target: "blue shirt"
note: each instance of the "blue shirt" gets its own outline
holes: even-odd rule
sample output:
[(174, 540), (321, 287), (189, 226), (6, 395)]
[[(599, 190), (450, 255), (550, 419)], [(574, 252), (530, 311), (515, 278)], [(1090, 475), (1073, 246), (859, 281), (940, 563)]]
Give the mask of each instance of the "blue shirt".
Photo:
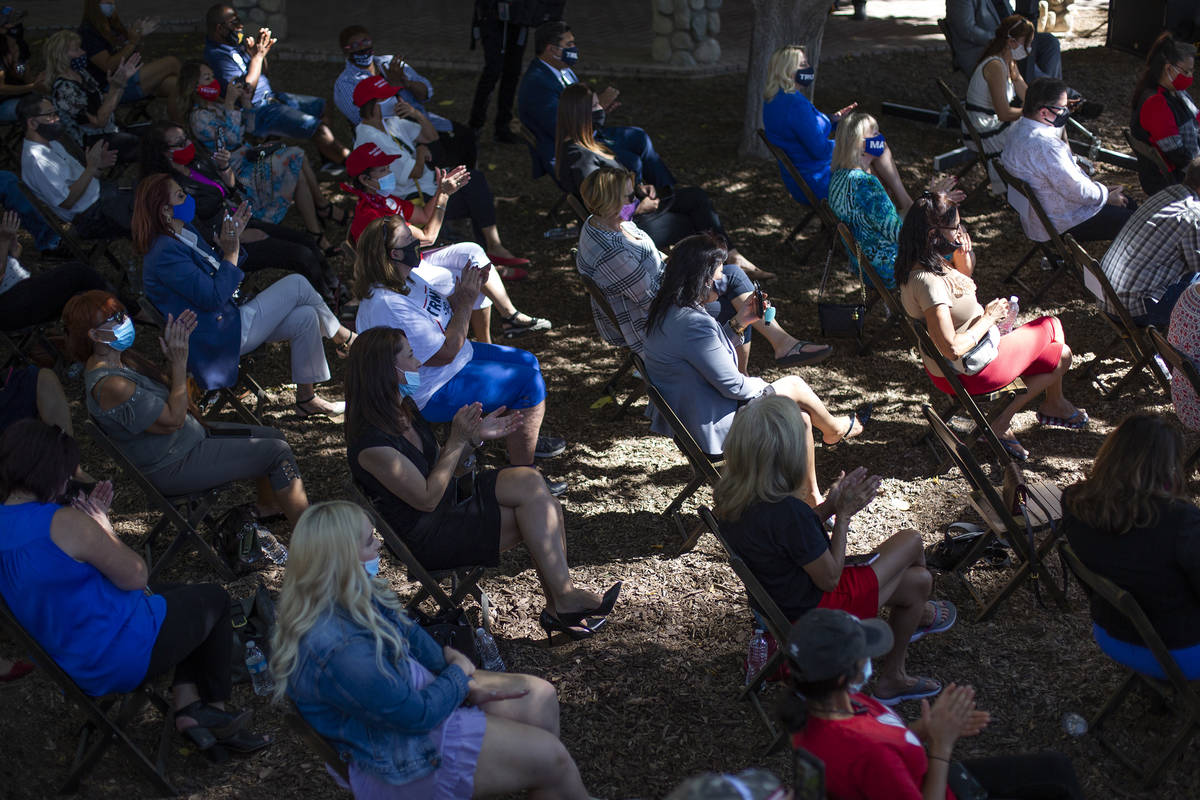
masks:
[[(353, 101), (353, 92), (358, 82), (373, 75), (347, 59), (345, 68), (335, 81), (334, 90), (334, 102), (337, 107), (351, 123), (356, 125), (362, 120), (359, 110)], [(423, 103), (416, 100), (415, 95), (406, 87), (398, 93), (400, 98), (426, 115), (435, 129), (439, 131), (451, 131), (454, 125), (447, 119), (431, 111), (427, 111)], [(427, 93), (425, 102), (432, 100), (434, 92), (431, 82), (425, 78), (405, 62), (401, 62), (406, 81), (410, 83), (421, 83), (426, 87)], [(373, 56), (376, 74), (382, 76), (393, 60), (394, 56)]]
[[(204, 51), (204, 60), (211, 68), (223, 91), (229, 82), (242, 79), (246, 74), (251, 59), (243, 45), (235, 46), (216, 42), (210, 39), (206, 39)], [(264, 68), (256, 85), (252, 101), (252, 106), (259, 106), (273, 97), (273, 90)]]
[(165, 598), (138, 590), (121, 590), (91, 564), (80, 562), (65, 554), (50, 537), (51, 519), (62, 506), (31, 502), (0, 507), (0, 593), (20, 623), (84, 692), (93, 696), (132, 691), (145, 679), (151, 653), (166, 612)]

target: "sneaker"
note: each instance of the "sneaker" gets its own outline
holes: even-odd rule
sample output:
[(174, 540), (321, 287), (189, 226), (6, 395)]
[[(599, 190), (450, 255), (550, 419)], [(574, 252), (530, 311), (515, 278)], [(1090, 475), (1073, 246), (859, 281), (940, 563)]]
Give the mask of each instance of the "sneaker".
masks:
[(335, 163), (330, 161), (325, 161), (320, 167), (318, 171), (336, 178), (345, 174), (345, 169), (344, 165)]
[(551, 495), (556, 498), (564, 495), (568, 489), (568, 485), (566, 481), (555, 481), (543, 476), (543, 478)]
[(559, 437), (544, 435), (540, 435), (537, 440), (534, 457), (546, 459), (551, 458), (559, 455), (565, 451), (566, 445), (565, 439)]

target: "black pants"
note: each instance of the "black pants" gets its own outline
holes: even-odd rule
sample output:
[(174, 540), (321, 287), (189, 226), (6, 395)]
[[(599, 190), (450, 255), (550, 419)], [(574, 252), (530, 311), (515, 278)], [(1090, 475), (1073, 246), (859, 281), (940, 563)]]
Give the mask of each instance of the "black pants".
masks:
[(231, 669), (232, 647), (232, 632), (230, 598), (219, 584), (164, 584), (153, 589), (165, 598), (167, 606), (165, 617), (152, 650), (146, 678), (153, 678), (174, 667), (172, 686), (191, 683), (196, 684), (201, 700), (207, 703), (222, 702), (230, 699), (232, 690)]
[(500, 83), (494, 129), (507, 132), (513, 116), (513, 106), (520, 77), (528, 30), (522, 26), (493, 19), (482, 21), (480, 25), (480, 39), (484, 52), (485, 63), (477, 86), (468, 125), (474, 129), (481, 129), (486, 121), (490, 97), (496, 82)]
[[(686, 236), (702, 232), (711, 231), (729, 240), (706, 192), (698, 187), (676, 187), (667, 210), (637, 216), (634, 221), (644, 232), (648, 234), (659, 249), (664, 251)], [(730, 242), (729, 247), (735, 246)]]
[(1060, 753), (1047, 752), (1043, 753), (964, 760), (963, 764), (969, 771), (987, 790), (992, 800), (1086, 800), (1084, 794), (1069, 758)]
[(73, 229), (84, 239), (109, 239), (130, 236), (134, 195), (132, 189), (121, 189), (114, 180), (101, 180), (99, 197), (94, 204), (75, 216), (72, 222)]
[(462, 165), (474, 170), (477, 164), (477, 145), (474, 130), (460, 123), (452, 121), (453, 131), (440, 131), (438, 141), (429, 144), (431, 156), (435, 165), (449, 169)]
[(1134, 212), (1136, 205), (1131, 199), (1130, 204), (1126, 206), (1105, 205), (1093, 216), (1066, 231), (1072, 235), (1079, 242), (1108, 241), (1115, 239), (1120, 230)]
[(88, 149), (100, 140), (104, 140), (110, 148), (117, 153), (117, 164), (129, 164), (137, 159), (140, 145), (140, 136), (126, 131), (117, 131), (111, 133), (92, 135), (84, 138), (84, 150)]
[(476, 170), (471, 170), (469, 182), (448, 198), (443, 220), (451, 221), (470, 217), (474, 234), (482, 242), (482, 229), (496, 224), (496, 215), (494, 198), (484, 174)]
[[(53, 269), (39, 272), (18, 283), (0, 295), (0, 329), (12, 331), (56, 320), (61, 316), (63, 307), (74, 295), (86, 291), (98, 289), (116, 293), (115, 289), (100, 275), (88, 266), (79, 262), (70, 262)], [(129, 298), (121, 297), (129, 313), (135, 316), (141, 311), (136, 301)]]
[(336, 284), (336, 275), (319, 249), (314, 245), (312, 235), (300, 230), (253, 219), (247, 227), (267, 233), (267, 238), (260, 241), (242, 243), (248, 256), (239, 267), (247, 273), (270, 268), (282, 269), (303, 275), (322, 296), (328, 298), (332, 296), (333, 288)]

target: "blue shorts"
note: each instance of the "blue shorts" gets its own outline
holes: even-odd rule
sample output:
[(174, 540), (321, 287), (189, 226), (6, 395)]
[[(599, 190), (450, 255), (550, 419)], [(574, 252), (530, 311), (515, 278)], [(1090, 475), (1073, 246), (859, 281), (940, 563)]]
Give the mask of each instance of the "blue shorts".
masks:
[[(1112, 637), (1103, 627), (1093, 623), (1093, 637), (1103, 652), (1115, 661), (1128, 667), (1139, 673), (1161, 680), (1167, 680), (1165, 673), (1149, 648), (1125, 642)], [(1169, 651), (1186, 677), (1190, 681), (1200, 680), (1200, 644)]]
[(320, 124), (325, 106), (325, 99), (313, 96), (276, 92), (271, 100), (254, 107), (252, 134), (259, 137), (274, 135), (295, 139), (306, 139), (311, 138)]
[(120, 102), (122, 104), (134, 103), (143, 99), (145, 95), (140, 82), (140, 75), (136, 72), (126, 81)]
[[(713, 286), (719, 295), (718, 300), (704, 306), (706, 312), (715, 319), (718, 323), (723, 325), (737, 313), (731, 299), (753, 291), (753, 283), (739, 266), (727, 264), (722, 267), (724, 278)], [(748, 326), (744, 334), (743, 342), (748, 343), (751, 338), (752, 328)]]
[(511, 347), (473, 342), (473, 358), (447, 383), (434, 393), (421, 411), (423, 417), (432, 422), (449, 422), (461, 407), (474, 402), (482, 403), (484, 413), (489, 413), (502, 406), (511, 409), (523, 409), (535, 407), (545, 401), (546, 389), (537, 358), (527, 351)]

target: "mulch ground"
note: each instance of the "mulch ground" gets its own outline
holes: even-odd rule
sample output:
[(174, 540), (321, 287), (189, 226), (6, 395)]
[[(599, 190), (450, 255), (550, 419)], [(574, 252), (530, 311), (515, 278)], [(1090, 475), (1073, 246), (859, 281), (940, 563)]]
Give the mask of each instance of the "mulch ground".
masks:
[[(510, 669), (542, 676), (559, 688), (563, 736), (592, 795), (605, 798), (660, 797), (691, 772), (761, 766), (789, 776), (788, 755), (763, 755), (768, 736), (749, 705), (737, 699), (751, 623), (744, 595), (717, 542), (707, 535), (687, 555), (675, 555), (672, 526), (660, 513), (691, 475), (671, 440), (650, 435), (640, 410), (614, 421), (610, 408), (592, 409), (620, 354), (600, 342), (567, 243), (545, 240), (546, 210), (557, 197), (548, 180), (532, 182), (524, 148), (482, 144), (480, 164), (498, 198), (500, 229), (509, 248), (533, 259), (532, 278), (509, 288), (520, 309), (554, 320), (552, 332), (519, 342), (540, 357), (550, 392), (546, 429), (569, 439), (570, 448), (544, 468), (572, 485), (564, 506), (573, 576), (579, 584), (599, 589), (623, 579), (621, 600), (606, 629), (592, 640), (548, 648), (536, 620), (542, 602), (536, 576), (522, 548), (507, 554), (482, 582), (495, 607), (497, 639)], [(939, 579), (935, 593), (955, 600), (965, 615), (953, 631), (923, 640), (910, 650), (909, 671), (974, 685), (994, 720), (983, 736), (959, 742), (957, 756), (970, 757), (1054, 749), (1071, 755), (1090, 797), (1140, 797), (1138, 785), (1091, 737), (1069, 738), (1060, 721), (1067, 711), (1090, 716), (1101, 704), (1121, 674), (1092, 644), (1085, 598), (1073, 583), (1069, 613), (1040, 607), (1029, 589), (1022, 589), (986, 624), (971, 622), (972, 603), (956, 580)], [(801, 261), (783, 238), (800, 213), (780, 184), (775, 164), (736, 157), (745, 78), (738, 76), (692, 81), (619, 80), (624, 105), (613, 122), (645, 126), (681, 181), (705, 187), (745, 254), (780, 277), (768, 286), (783, 323), (800, 338), (820, 340), (814, 308), (823, 256)], [(803, 375), (835, 412), (873, 401), (875, 414), (861, 439), (816, 455), (822, 483), (860, 464), (885, 477), (878, 499), (856, 519), (852, 550), (864, 551), (902, 527), (916, 527), (930, 544), (956, 519), (973, 519), (962, 477), (917, 440), (925, 430), (920, 403), (940, 404), (907, 341), (896, 334), (862, 357), (848, 341), (837, 341), (837, 357)], [(281, 713), (242, 686), (233, 701), (255, 707), (258, 729), (275, 734), (278, 743), (258, 756), (215, 767), (176, 739), (169, 774), (186, 796), (198, 798), (339, 796), (317, 760), (283, 723)], [(36, 675), (0, 689), (0, 796), (16, 798), (48, 797), (66, 772), (81, 716), (46, 678)], [(1124, 415), (1138, 408), (1170, 409), (1158, 389), (1105, 401), (1093, 384), (1068, 378), (1068, 396), (1092, 415), (1087, 432), (1038, 429), (1031, 409), (1016, 417), (1015, 428), (1033, 454), (1026, 473), (1067, 485), (1082, 476), (1102, 439)], [(853, 101), (876, 114), (884, 100), (941, 107), (934, 83), (950, 66), (946, 53), (847, 59), (822, 65), (817, 104), (831, 110)], [(331, 423), (296, 419), (285, 351), (277, 346), (255, 368), (272, 395), (268, 416), (294, 446), (311, 500), (341, 497), (346, 474), (342, 431)], [(1109, 109), (1091, 128), (1118, 150), (1137, 64), (1130, 56), (1095, 48), (1064, 53), (1071, 84)], [(982, 189), (968, 199), (963, 212), (978, 249), (980, 300), (1013, 293), (1000, 279), (1028, 246), (1014, 215)], [(1092, 360), (1111, 337), (1081, 289), (1062, 280), (1038, 310), (1023, 304), (1023, 315), (1059, 315), (1080, 363)], [(880, 123), (914, 192), (930, 177), (932, 155), (957, 145), (954, 133), (883, 116)], [(84, 438), (88, 470), (117, 479), (116, 528), (135, 546), (152, 521), (137, 494)], [(1133, 753), (1157, 753), (1173, 718), (1140, 702), (1115, 726)], [(127, 799), (149, 793), (124, 756), (107, 757), (84, 787), (86, 797)], [(338, 66), (280, 61), (272, 66), (277, 86), (327, 96)], [(437, 112), (463, 121), (474, 86), (473, 75), (434, 73)], [(1171, 798), (1194, 797), (1200, 754), (1193, 746), (1154, 795)], [(751, 358), (751, 372), (772, 379), (780, 375), (760, 339)], [(169, 578), (208, 580), (196, 556), (181, 559)], [(412, 590), (403, 573), (385, 558), (384, 573), (403, 594)], [(979, 569), (971, 576), (983, 585), (999, 586), (1008, 573)], [(1104, 180), (1137, 187), (1134, 173), (1103, 170)], [(1099, 365), (1099, 375), (1113, 381), (1125, 365), (1117, 358)], [(331, 356), (336, 376), (322, 393), (341, 398), (339, 363)], [(229, 585), (235, 596), (251, 593), (256, 576)], [(268, 587), (279, 588), (282, 569), (261, 573)], [(837, 289), (850, 297), (856, 287), (843, 270)], [(151, 353), (155, 337), (146, 330), (137, 345)], [(180, 56), (199, 55), (176, 37)], [(711, 501), (706, 488), (686, 508)], [(0, 653), (13, 654), (12, 640), (0, 639)], [(82, 392), (77, 379), (66, 385), (71, 398)], [(782, 693), (776, 686), (765, 697), (770, 707)], [(955, 73), (953, 84), (965, 91), (965, 77)], [(287, 526), (274, 527), (286, 543)]]

